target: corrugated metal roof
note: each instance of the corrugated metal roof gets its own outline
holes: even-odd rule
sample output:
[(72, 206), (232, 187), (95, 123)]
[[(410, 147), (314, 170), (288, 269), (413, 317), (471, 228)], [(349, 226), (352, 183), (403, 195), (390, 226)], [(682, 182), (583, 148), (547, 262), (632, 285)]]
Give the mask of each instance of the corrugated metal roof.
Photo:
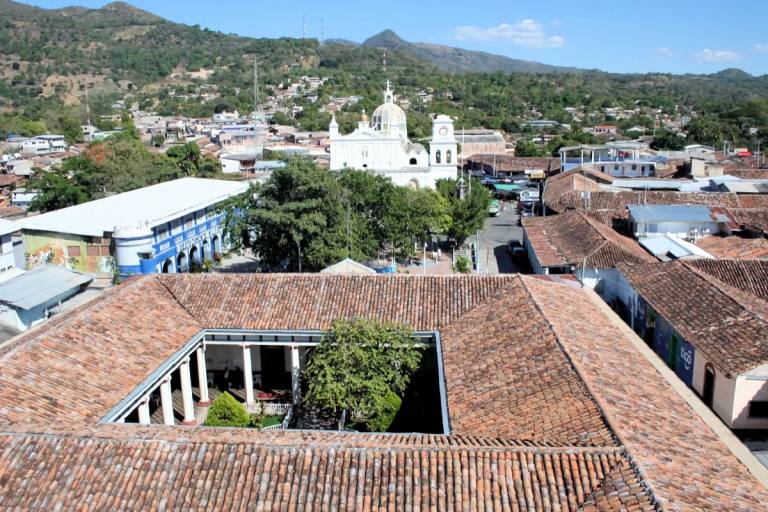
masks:
[(645, 249), (655, 256), (665, 261), (671, 259), (676, 259), (688, 257), (694, 257), (714, 259), (712, 255), (700, 248), (684, 240), (678, 239), (664, 235), (660, 236), (644, 238), (638, 241)]
[(632, 205), (627, 207), (630, 213), (631, 219), (637, 222), (713, 222), (710, 212), (710, 208), (706, 206), (694, 205), (649, 205), (645, 206), (637, 205)]
[(57, 296), (91, 282), (94, 278), (65, 268), (52, 266), (50, 267), (40, 267), (0, 284), (0, 302), (18, 309), (28, 310), (48, 302)]

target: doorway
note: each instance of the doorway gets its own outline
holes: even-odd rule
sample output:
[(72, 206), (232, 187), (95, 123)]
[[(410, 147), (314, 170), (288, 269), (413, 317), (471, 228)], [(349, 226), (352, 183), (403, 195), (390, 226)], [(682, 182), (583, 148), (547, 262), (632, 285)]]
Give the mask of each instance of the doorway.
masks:
[(647, 345), (653, 349), (654, 345), (656, 318), (654, 314), (649, 311), (647, 318), (647, 322), (645, 332), (643, 338)]
[(261, 346), (261, 353), (262, 383), (265, 390), (278, 389), (291, 389), (290, 375), (285, 369), (286, 365), (285, 356), (285, 348), (280, 346), (275, 347)]
[(715, 372), (713, 367), (709, 363), (705, 369), (704, 384), (702, 398), (704, 402), (708, 407), (712, 408), (713, 404), (714, 391), (715, 383)]

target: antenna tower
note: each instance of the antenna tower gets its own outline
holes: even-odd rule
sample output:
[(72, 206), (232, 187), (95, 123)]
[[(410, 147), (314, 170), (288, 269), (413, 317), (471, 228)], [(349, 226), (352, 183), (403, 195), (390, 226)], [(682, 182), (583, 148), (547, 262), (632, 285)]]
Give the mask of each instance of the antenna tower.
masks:
[(383, 69), (385, 76), (387, 72), (387, 55), (386, 48), (384, 48), (383, 51)]
[(302, 15), (302, 39), (306, 39), (306, 14)]
[(320, 46), (324, 45), (324, 20), (325, 19), (321, 18), (320, 41), (319, 42)]
[(258, 84), (257, 57), (254, 56), (254, 82), (253, 86), (254, 90), (253, 89), (254, 95), (254, 111), (258, 111), (260, 106), (260, 100), (258, 90)]

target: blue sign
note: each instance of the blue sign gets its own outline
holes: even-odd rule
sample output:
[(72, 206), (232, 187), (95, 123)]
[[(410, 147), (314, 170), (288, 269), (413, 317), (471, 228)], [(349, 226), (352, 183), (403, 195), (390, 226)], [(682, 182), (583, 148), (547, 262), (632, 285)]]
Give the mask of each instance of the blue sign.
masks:
[(692, 387), (693, 371), (695, 356), (695, 347), (681, 338), (678, 338), (678, 347), (676, 357), (675, 371), (679, 378), (685, 382), (690, 387)]

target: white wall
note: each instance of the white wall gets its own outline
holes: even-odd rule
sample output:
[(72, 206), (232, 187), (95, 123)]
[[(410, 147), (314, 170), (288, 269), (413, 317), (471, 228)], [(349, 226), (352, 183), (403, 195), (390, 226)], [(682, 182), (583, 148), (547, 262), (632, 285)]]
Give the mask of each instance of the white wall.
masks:
[[(684, 238), (688, 237), (691, 228), (697, 228), (701, 234), (704, 229), (709, 229), (711, 234), (715, 234), (719, 232), (718, 225), (715, 221), (711, 222), (691, 223), (685, 222), (666, 222), (648, 223), (642, 222), (633, 224), (633, 230), (637, 238), (667, 235), (676, 238)], [(651, 224), (655, 225), (654, 231), (649, 230)]]

